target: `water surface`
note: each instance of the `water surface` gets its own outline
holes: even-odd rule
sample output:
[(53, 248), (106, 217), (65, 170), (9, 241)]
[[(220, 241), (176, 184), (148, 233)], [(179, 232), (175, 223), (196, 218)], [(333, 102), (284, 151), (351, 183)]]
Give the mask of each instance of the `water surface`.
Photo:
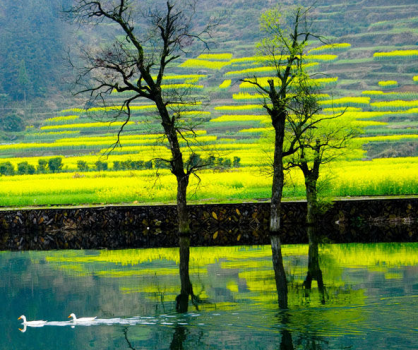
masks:
[[(304, 285), (308, 270), (308, 245), (287, 245), (282, 247), (283, 261), (288, 283), (288, 310), (280, 309), (271, 258), (271, 246), (191, 248), (190, 263), (190, 278), (196, 298), (185, 313), (176, 312), (176, 297), (180, 294), (179, 249), (157, 249), (98, 251), (0, 252), (0, 298), (2, 307), (0, 314), (0, 349), (223, 349), (418, 349), (418, 243), (393, 244), (345, 244), (319, 246), (319, 262), (324, 284), (323, 290), (314, 279), (310, 289)], [(39, 328), (27, 327), (25, 332), (20, 331), (21, 322), (16, 319), (23, 314), (30, 320), (49, 320), (49, 324)], [(67, 322), (69, 313), (75, 313), (78, 317), (97, 316), (96, 322), (72, 326)]]

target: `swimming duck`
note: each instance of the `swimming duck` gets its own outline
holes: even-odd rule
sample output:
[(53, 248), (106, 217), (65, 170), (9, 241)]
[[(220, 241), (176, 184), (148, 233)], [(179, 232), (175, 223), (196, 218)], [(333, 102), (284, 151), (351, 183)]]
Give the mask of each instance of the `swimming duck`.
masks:
[(77, 318), (75, 314), (73, 313), (71, 313), (68, 317), (68, 318), (72, 318), (72, 321), (75, 323), (91, 322), (95, 320), (98, 317), (87, 317)]
[(18, 319), (18, 320), (22, 319), (23, 320), (23, 324), (24, 326), (37, 327), (41, 327), (43, 326), (48, 322), (43, 320), (27, 321), (25, 315), (21, 315)]

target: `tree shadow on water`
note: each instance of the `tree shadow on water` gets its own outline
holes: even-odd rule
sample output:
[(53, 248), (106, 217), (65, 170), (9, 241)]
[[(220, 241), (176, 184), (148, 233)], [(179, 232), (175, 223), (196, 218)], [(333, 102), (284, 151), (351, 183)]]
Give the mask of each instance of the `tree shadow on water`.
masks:
[[(280, 236), (271, 236), (272, 255), (273, 265), (275, 276), (279, 310), (278, 314), (276, 315), (278, 324), (280, 325), (280, 331), (281, 337), (278, 349), (283, 350), (292, 350), (299, 349), (314, 350), (319, 350), (328, 348), (328, 341), (322, 337), (318, 336), (314, 333), (297, 331), (297, 334), (291, 334), (296, 332), (292, 330), (292, 311), (289, 307), (288, 294), (288, 284), (284, 267), (281, 249)], [(321, 304), (325, 304), (326, 300), (326, 290), (323, 281), (322, 272), (319, 265), (319, 258), (318, 247), (319, 239), (316, 231), (314, 227), (309, 227), (308, 232), (309, 242), (308, 269), (306, 278), (303, 284), (305, 291), (305, 296), (311, 292), (312, 280), (317, 280)]]

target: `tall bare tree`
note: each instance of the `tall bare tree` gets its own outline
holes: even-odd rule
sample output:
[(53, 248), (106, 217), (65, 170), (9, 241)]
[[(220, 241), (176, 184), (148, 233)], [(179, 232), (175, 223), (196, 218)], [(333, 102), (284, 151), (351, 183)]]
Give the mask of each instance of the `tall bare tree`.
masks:
[[(171, 152), (171, 158), (166, 160), (177, 181), (178, 233), (187, 235), (190, 231), (187, 203), (187, 189), (190, 177), (201, 164), (185, 161), (179, 142), (185, 138), (184, 124), (178, 123), (182, 116), (181, 107), (194, 102), (187, 94), (170, 94), (162, 88), (164, 76), (171, 70), (174, 61), (181, 57), (185, 50), (195, 39), (203, 42), (203, 37), (210, 31), (210, 25), (197, 32), (193, 32), (193, 21), (196, 3), (192, 0), (188, 2), (177, 2), (169, 0), (160, 8), (142, 5), (146, 2), (131, 0), (101, 0), (97, 1), (83, 0), (75, 0), (73, 6), (66, 11), (69, 18), (78, 23), (97, 24), (105, 23), (117, 28), (123, 35), (123, 39), (116, 39), (113, 43), (102, 48), (98, 47), (92, 50), (84, 50), (83, 57), (84, 64), (78, 72), (76, 83), (78, 93), (87, 93), (93, 101), (105, 104), (111, 92), (127, 93), (119, 110), (119, 117), (123, 116), (124, 122), (119, 132), (115, 147), (120, 143), (120, 136), (124, 126), (130, 121), (132, 103), (142, 99), (150, 101), (155, 104), (161, 124)], [(137, 20), (141, 17), (141, 25)]]
[(295, 8), (291, 13), (287, 13), (276, 7), (265, 12), (260, 19), (260, 29), (266, 36), (258, 45), (258, 54), (268, 58), (269, 64), (275, 68), (274, 77), (269, 78), (266, 86), (256, 77), (243, 79), (241, 80), (254, 85), (260, 92), (266, 96), (263, 106), (271, 118), (271, 122), (274, 130), (273, 178), (270, 217), (270, 235), (277, 235), (280, 231), (281, 202), (284, 182), (284, 158), (295, 152), (297, 140), (295, 139), (285, 146), (285, 137), (286, 123), (288, 119), (289, 107), (293, 99), (292, 90), (293, 84), (304, 71), (302, 60), (308, 41), (313, 35), (310, 29), (308, 18), (309, 10), (299, 7)]

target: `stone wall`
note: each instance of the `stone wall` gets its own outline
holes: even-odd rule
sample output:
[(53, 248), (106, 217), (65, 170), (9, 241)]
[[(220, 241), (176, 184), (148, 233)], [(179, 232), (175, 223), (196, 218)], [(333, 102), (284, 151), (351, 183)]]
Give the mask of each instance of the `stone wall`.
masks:
[[(70, 248), (75, 249), (156, 247), (177, 246), (176, 206), (106, 206), (102, 207), (46, 208), (0, 211), (0, 249), (53, 249)], [(418, 197), (397, 199), (350, 200), (338, 201), (322, 216), (319, 228), (331, 241), (380, 241), (403, 240), (416, 241), (417, 237)], [(268, 230), (270, 204), (260, 203), (203, 205), (190, 206), (192, 233), (192, 244), (198, 245), (265, 244), (269, 243)], [(288, 243), (302, 243), (307, 241), (304, 225), (306, 212), (306, 202), (283, 202), (283, 242)]]

